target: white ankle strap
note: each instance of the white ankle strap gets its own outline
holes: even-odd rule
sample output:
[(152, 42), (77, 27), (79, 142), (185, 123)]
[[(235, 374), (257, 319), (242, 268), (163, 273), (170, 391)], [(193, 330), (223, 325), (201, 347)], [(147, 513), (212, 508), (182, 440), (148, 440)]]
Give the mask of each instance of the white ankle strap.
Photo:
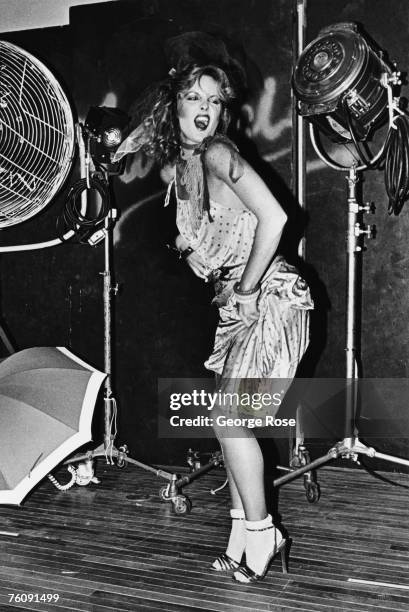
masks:
[(246, 529), (250, 531), (261, 531), (273, 527), (272, 518), (272, 517), (269, 513), (266, 518), (258, 521), (245, 521)]

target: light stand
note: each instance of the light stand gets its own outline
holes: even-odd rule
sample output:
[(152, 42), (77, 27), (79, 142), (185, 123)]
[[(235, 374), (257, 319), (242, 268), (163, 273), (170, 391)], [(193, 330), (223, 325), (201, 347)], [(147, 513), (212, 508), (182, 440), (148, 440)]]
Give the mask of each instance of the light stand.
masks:
[(345, 437), (337, 443), (323, 456), (294, 470), (290, 470), (288, 474), (274, 480), (274, 486), (280, 486), (337, 458), (347, 459), (357, 463), (360, 455), (363, 455), (402, 465), (409, 466), (409, 460), (377, 452), (374, 448), (365, 446), (359, 439), (355, 423), (358, 405), (357, 394), (358, 374), (357, 357), (360, 323), (360, 313), (358, 308), (359, 296), (362, 287), (359, 281), (361, 277), (360, 271), (362, 260), (361, 255), (363, 250), (365, 236), (371, 238), (373, 234), (373, 228), (368, 225), (364, 226), (361, 222), (362, 214), (371, 212), (371, 206), (359, 204), (356, 195), (359, 172), (367, 168), (363, 165), (359, 166), (353, 165), (348, 169), (332, 163), (321, 150), (318, 144), (313, 126), (310, 126), (311, 141), (319, 157), (328, 165), (337, 170), (348, 170), (347, 180), (348, 186), (347, 202), (348, 210), (346, 258), (347, 278), (346, 301), (346, 366)]
[[(107, 463), (122, 468), (129, 464), (148, 471), (168, 481), (168, 484), (160, 488), (159, 495), (163, 501), (171, 502), (175, 513), (181, 515), (189, 513), (192, 505), (188, 497), (182, 494), (182, 488), (223, 462), (221, 452), (214, 452), (204, 466), (185, 476), (180, 476), (138, 461), (128, 456), (128, 448), (125, 444), (116, 449), (115, 444), (116, 433), (117, 405), (113, 387), (113, 301), (118, 292), (118, 285), (115, 281), (114, 272), (113, 234), (118, 213), (117, 208), (110, 203), (113, 196), (112, 177), (119, 174), (117, 164), (114, 168), (104, 159), (104, 165), (100, 164), (100, 172), (107, 187), (106, 192), (111, 195), (108, 212), (104, 220), (104, 226), (93, 234), (89, 239), (90, 244), (95, 244), (103, 239), (104, 243), (104, 270), (100, 273), (103, 278), (104, 345), (104, 371), (107, 375), (104, 382), (104, 442), (97, 448), (84, 454), (75, 455), (63, 463), (70, 464), (84, 461), (90, 462), (99, 457), (105, 457)], [(80, 146), (81, 165), (83, 176), (89, 183), (90, 151), (90, 129), (84, 135), (79, 136)], [(82, 207), (87, 208), (86, 193), (82, 193)], [(83, 146), (83, 140), (88, 144)], [(76, 483), (73, 477), (72, 484)], [(93, 109), (94, 114), (98, 109)]]
[[(115, 434), (112, 434), (112, 424), (116, 419), (117, 409), (116, 400), (113, 394), (112, 381), (112, 299), (117, 295), (118, 289), (118, 283), (113, 284), (112, 261), (112, 234), (117, 214), (116, 209), (111, 208), (104, 224), (105, 233), (104, 244), (104, 271), (101, 273), (103, 277), (103, 295), (104, 317), (104, 370), (107, 374), (104, 384), (104, 449), (107, 454), (113, 446), (115, 439)], [(126, 451), (126, 447), (121, 447), (123, 451)]]

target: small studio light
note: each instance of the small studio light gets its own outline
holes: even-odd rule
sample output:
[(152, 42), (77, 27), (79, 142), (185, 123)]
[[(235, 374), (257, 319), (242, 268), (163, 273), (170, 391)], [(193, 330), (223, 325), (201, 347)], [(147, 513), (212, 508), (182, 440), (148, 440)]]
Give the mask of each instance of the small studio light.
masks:
[(102, 137), (102, 141), (105, 146), (110, 149), (117, 148), (122, 141), (123, 137), (122, 131), (117, 127), (112, 127), (104, 130)]
[(113, 156), (118, 147), (124, 139), (129, 121), (129, 116), (123, 111), (116, 108), (102, 106), (100, 107), (91, 107), (87, 115), (85, 123), (85, 128), (89, 137), (90, 153), (94, 163), (108, 165), (112, 165)]

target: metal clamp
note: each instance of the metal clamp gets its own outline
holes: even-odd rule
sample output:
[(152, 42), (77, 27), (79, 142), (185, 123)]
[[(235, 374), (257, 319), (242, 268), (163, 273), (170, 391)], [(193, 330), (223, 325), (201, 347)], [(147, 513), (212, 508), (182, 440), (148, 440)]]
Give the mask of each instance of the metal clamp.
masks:
[(361, 224), (356, 222), (355, 227), (355, 236), (359, 237), (360, 236), (365, 235), (370, 239), (372, 239), (376, 237), (376, 226), (374, 225), (367, 225), (361, 226)]
[(359, 211), (365, 213), (370, 213), (374, 214), (376, 211), (376, 207), (374, 202), (368, 202), (363, 205), (360, 205), (359, 207)]

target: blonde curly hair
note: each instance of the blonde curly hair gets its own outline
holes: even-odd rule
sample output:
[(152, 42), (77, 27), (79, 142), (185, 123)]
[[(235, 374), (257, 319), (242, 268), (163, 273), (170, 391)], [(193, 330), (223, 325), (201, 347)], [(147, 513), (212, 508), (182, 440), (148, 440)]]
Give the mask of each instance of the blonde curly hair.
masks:
[(170, 71), (168, 78), (146, 91), (136, 102), (132, 111), (132, 121), (133, 127), (137, 126), (142, 127), (140, 138), (140, 147), (149, 157), (153, 158), (162, 166), (174, 162), (179, 154), (180, 146), (180, 134), (177, 110), (177, 100), (180, 95), (190, 89), (195, 82), (205, 75), (213, 78), (219, 86), (222, 105), (222, 110), (217, 131), (225, 135), (231, 118), (230, 108), (235, 95), (226, 73), (222, 68), (212, 64), (202, 66), (195, 64), (191, 64), (178, 71), (174, 70)]

